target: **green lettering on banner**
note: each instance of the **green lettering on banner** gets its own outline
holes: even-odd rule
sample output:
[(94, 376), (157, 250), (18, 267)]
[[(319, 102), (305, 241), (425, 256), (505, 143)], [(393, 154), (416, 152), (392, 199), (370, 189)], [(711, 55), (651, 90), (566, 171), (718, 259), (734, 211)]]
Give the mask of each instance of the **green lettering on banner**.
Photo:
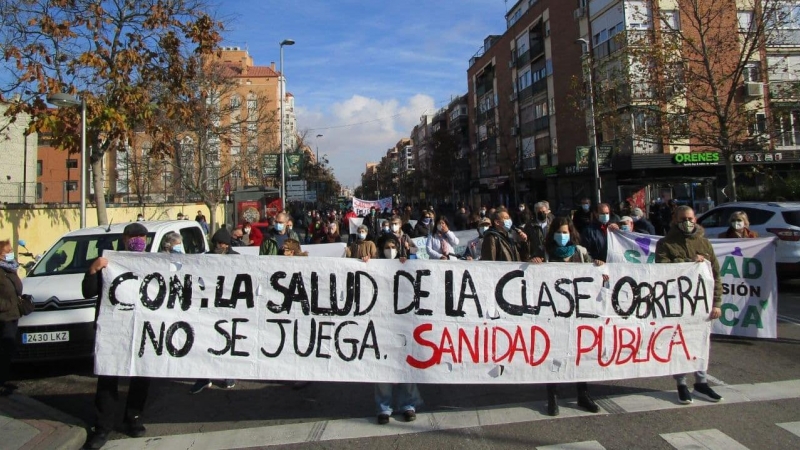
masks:
[(640, 254), (638, 251), (634, 250), (626, 250), (624, 253), (624, 257), (626, 261), (626, 262), (633, 263), (641, 263), (640, 258), (639, 260)]
[(741, 278), (734, 258), (730, 256), (726, 256), (724, 260), (723, 264), (720, 270), (720, 278), (730, 274), (736, 278)]
[[(734, 304), (730, 303), (724, 303), (721, 307), (721, 315), (719, 320), (724, 326), (733, 327), (738, 324), (738, 319), (737, 314), (739, 311), (738, 307)], [(732, 311), (733, 313), (731, 320), (728, 318), (728, 311)]]
[(742, 321), (742, 327), (746, 328), (751, 325), (756, 325), (757, 329), (762, 329), (763, 327), (760, 313), (755, 305), (749, 305)]
[(763, 268), (761, 263), (759, 259), (753, 258), (744, 258), (742, 267), (743, 277), (747, 279), (757, 279), (762, 276)]

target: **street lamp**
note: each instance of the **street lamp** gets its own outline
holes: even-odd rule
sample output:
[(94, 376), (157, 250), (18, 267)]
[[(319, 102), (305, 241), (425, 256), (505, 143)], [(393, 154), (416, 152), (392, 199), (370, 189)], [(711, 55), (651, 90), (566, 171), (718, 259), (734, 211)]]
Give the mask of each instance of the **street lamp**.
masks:
[(57, 93), (47, 97), (48, 102), (58, 107), (67, 106), (81, 106), (81, 151), (80, 155), (81, 159), (80, 176), (80, 228), (82, 229), (86, 227), (86, 172), (86, 104), (84, 96), (79, 99), (64, 93)]
[(281, 189), (282, 209), (287, 210), (286, 199), (286, 172), (285, 167), (286, 163), (284, 143), (284, 124), (285, 120), (284, 115), (285, 91), (285, 80), (283, 64), (284, 59), (283, 52), (283, 47), (286, 46), (294, 45), (295, 41), (291, 39), (284, 39), (280, 44), (280, 76), (279, 80), (280, 86), (280, 137), (281, 171)]
[(586, 74), (588, 87), (588, 105), (590, 120), (590, 133), (591, 155), (593, 175), (593, 192), (595, 205), (599, 205), (601, 201), (601, 182), (599, 174), (598, 147), (596, 129), (594, 108), (592, 67), (591, 56), (591, 50), (589, 41), (583, 37), (574, 41), (582, 45), (582, 62), (584, 66), (584, 73)]

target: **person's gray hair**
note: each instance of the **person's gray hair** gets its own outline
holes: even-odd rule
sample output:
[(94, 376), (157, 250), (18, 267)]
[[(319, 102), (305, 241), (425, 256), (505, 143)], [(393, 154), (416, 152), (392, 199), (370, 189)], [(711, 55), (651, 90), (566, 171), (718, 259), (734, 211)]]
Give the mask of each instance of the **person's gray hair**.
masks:
[(640, 218), (644, 216), (644, 213), (642, 209), (637, 207), (638, 208), (633, 208), (631, 211), (631, 215), (635, 217), (639, 217)]
[(182, 243), (182, 236), (178, 233), (173, 231), (166, 234), (163, 239), (162, 244), (162, 249), (166, 251), (170, 251), (175, 245)]
[(547, 202), (543, 201), (539, 201), (533, 205), (533, 211), (537, 211), (541, 208), (545, 208), (546, 211), (549, 211), (549, 206)]

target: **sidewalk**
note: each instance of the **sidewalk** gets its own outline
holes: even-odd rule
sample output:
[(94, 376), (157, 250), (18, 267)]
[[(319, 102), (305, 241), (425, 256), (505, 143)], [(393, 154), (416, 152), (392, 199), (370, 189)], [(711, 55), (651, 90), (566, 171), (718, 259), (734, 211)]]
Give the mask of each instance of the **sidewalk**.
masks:
[(85, 424), (78, 420), (64, 413), (26, 396), (17, 394), (6, 397), (0, 397), (0, 434), (2, 441), (2, 448), (11, 450), (22, 449), (30, 450), (37, 449), (80, 449), (86, 438)]

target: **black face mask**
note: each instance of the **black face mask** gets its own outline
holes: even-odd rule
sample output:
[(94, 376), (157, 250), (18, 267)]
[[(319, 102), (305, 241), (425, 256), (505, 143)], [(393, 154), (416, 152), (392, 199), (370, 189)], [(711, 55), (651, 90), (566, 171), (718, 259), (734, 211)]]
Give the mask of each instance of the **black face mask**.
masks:
[(547, 214), (544, 212), (543, 212), (540, 211), (536, 213), (536, 217), (539, 222), (545, 222), (547, 218)]

